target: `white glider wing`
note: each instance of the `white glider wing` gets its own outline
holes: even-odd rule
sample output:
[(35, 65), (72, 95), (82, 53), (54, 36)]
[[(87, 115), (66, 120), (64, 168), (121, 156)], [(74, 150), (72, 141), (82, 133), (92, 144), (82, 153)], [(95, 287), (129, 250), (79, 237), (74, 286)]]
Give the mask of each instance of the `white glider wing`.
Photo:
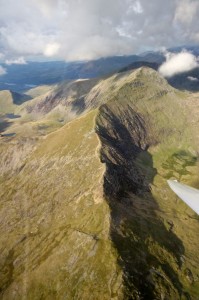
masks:
[(199, 215), (199, 190), (196, 189), (180, 183), (176, 180), (168, 180), (168, 183), (170, 187), (185, 203), (193, 210)]

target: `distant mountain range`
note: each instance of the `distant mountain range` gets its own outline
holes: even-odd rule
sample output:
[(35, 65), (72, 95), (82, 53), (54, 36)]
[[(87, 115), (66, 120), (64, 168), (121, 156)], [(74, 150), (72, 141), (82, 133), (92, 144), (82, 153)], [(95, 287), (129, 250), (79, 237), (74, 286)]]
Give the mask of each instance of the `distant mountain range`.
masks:
[(31, 85), (32, 86), (47, 84), (52, 84), (57, 83), (61, 81), (67, 80), (71, 80), (83, 78), (90, 78), (99, 77), (114, 73), (128, 65), (134, 62), (139, 60), (139, 56), (134, 55), (130, 56), (124, 56), (104, 58), (99, 59), (94, 61), (78, 62), (74, 62), (68, 63), (63, 61), (45, 62), (29, 62), (24, 65), (8, 65), (2, 64), (3, 67), (7, 69), (7, 74), (0, 77), (0, 89), (7, 89), (9, 88), (15, 91), (21, 91), (29, 89)]
[[(29, 62), (24, 65), (12, 65), (0, 64), (7, 70), (6, 74), (0, 77), (0, 90), (5, 90), (9, 89), (19, 93), (38, 85), (53, 84), (66, 80), (73, 80), (83, 78), (93, 78), (105, 76), (108, 76), (116, 72), (124, 71), (143, 66), (148, 66), (156, 70), (165, 60), (163, 53), (149, 51), (139, 55), (123, 56), (118, 56), (98, 59), (93, 61), (73, 62), (68, 63), (64, 61), (44, 62)], [(199, 68), (195, 69), (195, 70), (175, 76), (169, 80), (169, 83), (178, 88), (183, 89), (187, 89), (193, 91), (198, 91), (199, 89), (197, 79), (199, 80)], [(199, 47), (195, 46), (184, 46), (182, 47), (171, 48), (167, 51), (174, 52), (179, 52), (183, 49), (186, 49), (196, 55), (199, 55)], [(196, 80), (191, 80), (192, 76)]]

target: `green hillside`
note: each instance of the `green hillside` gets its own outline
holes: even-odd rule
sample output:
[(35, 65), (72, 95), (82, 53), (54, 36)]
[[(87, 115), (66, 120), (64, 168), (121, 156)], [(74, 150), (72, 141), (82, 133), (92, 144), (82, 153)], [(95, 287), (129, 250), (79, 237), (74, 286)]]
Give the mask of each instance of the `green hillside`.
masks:
[[(179, 92), (173, 88), (154, 70), (146, 68), (118, 74), (96, 81), (78, 81), (61, 85), (52, 90), (47, 91), (48, 95), (41, 95), (17, 107), (13, 112), (21, 116), (4, 129), (4, 136), (0, 138), (0, 150), (1, 154), (0, 167), (0, 243), (1, 247), (0, 298), (5, 300), (16, 299), (80, 299), (86, 300), (117, 299), (196, 300), (199, 294), (199, 264), (198, 251), (199, 227), (198, 216), (173, 194), (165, 181), (169, 178), (175, 178), (194, 187), (199, 187), (199, 177), (198, 150), (199, 146), (198, 125), (199, 104), (196, 95)], [(41, 132), (41, 124), (48, 126)], [(16, 136), (5, 136), (14, 131)]]

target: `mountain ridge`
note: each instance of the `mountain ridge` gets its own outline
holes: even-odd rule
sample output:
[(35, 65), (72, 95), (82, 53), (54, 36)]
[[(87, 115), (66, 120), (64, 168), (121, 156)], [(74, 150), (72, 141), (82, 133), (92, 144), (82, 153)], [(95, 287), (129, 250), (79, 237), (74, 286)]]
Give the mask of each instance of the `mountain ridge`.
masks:
[[(1, 138), (0, 145), (2, 158), (0, 162), (0, 192), (1, 204), (0, 215), (2, 222), (0, 226), (2, 250), (1, 269), (1, 298), (7, 300), (14, 296), (18, 300), (24, 295), (29, 299), (37, 299), (42, 297), (50, 299), (152, 299), (196, 299), (198, 291), (198, 260), (197, 256), (198, 220), (191, 210), (175, 198), (166, 183), (167, 177), (175, 177), (186, 183), (198, 187), (198, 156), (197, 152), (199, 140), (195, 138), (197, 134), (198, 115), (195, 110), (192, 119), (190, 113), (197, 108), (197, 97), (191, 99), (190, 107), (188, 95), (173, 88), (154, 69), (142, 68), (137, 70), (113, 75), (96, 83), (86, 97), (87, 109), (79, 112), (59, 128), (52, 128), (51, 132), (46, 131), (41, 136), (38, 128), (33, 131), (27, 128), (38, 125), (38, 120), (25, 120), (25, 116), (16, 136)], [(18, 118), (8, 130), (17, 129)]]

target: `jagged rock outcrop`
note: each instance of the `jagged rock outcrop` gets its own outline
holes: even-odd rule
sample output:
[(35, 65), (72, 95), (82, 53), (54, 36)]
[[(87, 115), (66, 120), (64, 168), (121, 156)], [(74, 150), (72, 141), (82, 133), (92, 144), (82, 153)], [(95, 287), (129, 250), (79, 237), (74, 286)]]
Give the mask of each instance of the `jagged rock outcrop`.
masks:
[[(157, 170), (153, 167), (153, 157), (148, 151), (149, 148), (156, 145), (157, 141), (152, 139), (152, 135), (153, 129), (149, 121), (134, 110), (131, 103), (127, 104), (117, 103), (109, 104), (109, 103), (100, 107), (99, 113), (96, 121), (97, 125), (96, 130), (99, 136), (101, 143), (101, 161), (105, 164), (106, 168), (104, 176), (104, 197), (108, 201), (111, 211), (111, 228), (110, 232), (112, 240), (119, 253), (119, 262), (124, 271), (123, 279), (125, 284), (124, 299), (179, 299), (182, 297), (189, 300), (189, 295), (184, 290), (175, 269), (183, 267), (180, 258), (185, 252), (182, 241), (171, 231), (167, 229), (164, 223), (158, 216), (159, 207), (158, 203), (151, 193), (151, 188), (154, 178), (157, 174)], [(160, 259), (148, 239), (152, 239), (153, 243), (164, 249), (165, 252)], [(171, 265), (171, 259), (177, 261)], [(142, 164), (145, 160), (146, 165)]]
[[(1, 247), (0, 270), (0, 297), (5, 300), (14, 299), (80, 299), (84, 300), (119, 299), (173, 299), (197, 299), (198, 291), (198, 237), (199, 229), (198, 220), (194, 213), (174, 196), (165, 182), (169, 176), (176, 176), (186, 183), (198, 187), (198, 177), (197, 153), (198, 147), (198, 116), (195, 111), (198, 104), (196, 97), (190, 107), (187, 95), (171, 88), (154, 70), (143, 68), (133, 72), (121, 73), (99, 81), (93, 86), (87, 82), (83, 90), (89, 89), (84, 98), (85, 108), (77, 112), (69, 119), (68, 110), (64, 111), (67, 124), (58, 129), (54, 128), (55, 117), (51, 119), (51, 133), (40, 137), (38, 128), (31, 130), (42, 121), (44, 125), (49, 115), (39, 116), (40, 120), (29, 120), (30, 116), (25, 114), (22, 119), (16, 119), (5, 132), (16, 132), (15, 136), (7, 136), (0, 140), (1, 161), (0, 168), (0, 243)], [(30, 100), (35, 110), (41, 99)], [(67, 98), (49, 102), (49, 108), (52, 103), (66, 101)], [(18, 108), (24, 113), (27, 103)], [(74, 96), (72, 106), (80, 98)]]
[(102, 144), (101, 153), (101, 161), (106, 164), (106, 170), (104, 186), (105, 194), (113, 196), (119, 200), (124, 192), (131, 191), (136, 194), (149, 190), (149, 188), (143, 174), (135, 164), (136, 157), (142, 152), (146, 153), (152, 141), (147, 133), (148, 126), (142, 116), (135, 112), (130, 105), (120, 105), (115, 103), (113, 111), (107, 104), (100, 107), (100, 111), (97, 120), (97, 124), (96, 131), (100, 138)]

